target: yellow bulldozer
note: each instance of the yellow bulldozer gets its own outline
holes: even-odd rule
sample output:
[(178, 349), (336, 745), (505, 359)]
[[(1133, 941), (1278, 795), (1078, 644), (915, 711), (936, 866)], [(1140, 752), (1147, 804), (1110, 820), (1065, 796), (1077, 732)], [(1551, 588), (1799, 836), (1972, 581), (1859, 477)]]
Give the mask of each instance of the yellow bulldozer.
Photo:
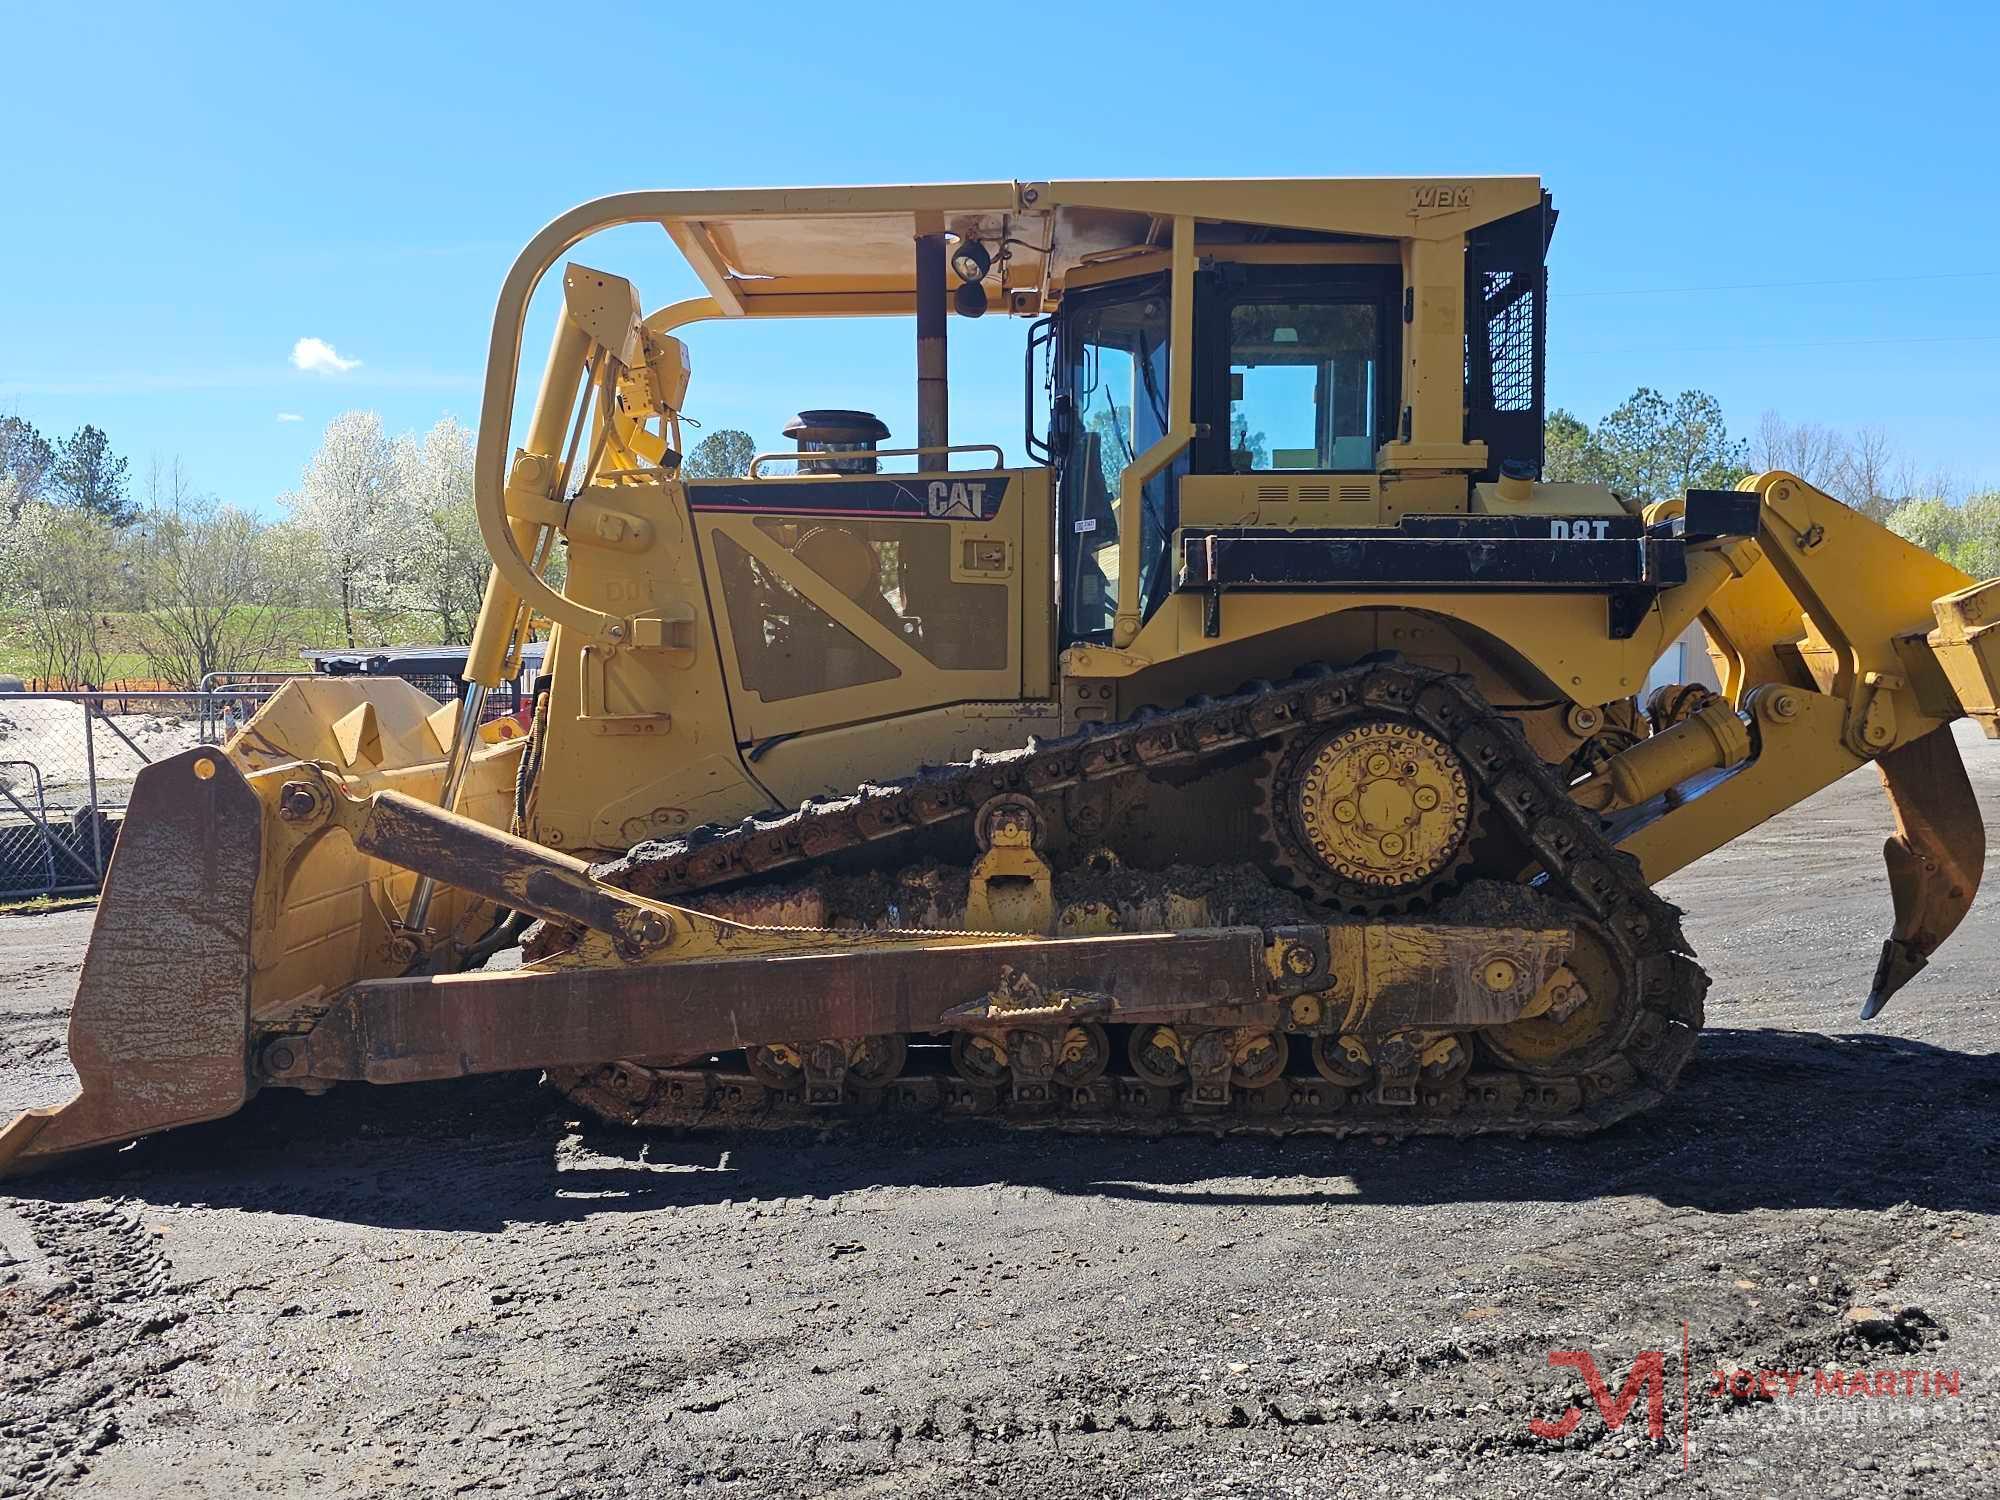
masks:
[[(1872, 760), (1898, 820), (1886, 853), (1894, 916), (1863, 1015), (1915, 975), (1973, 901), (1985, 836), (1949, 724), (2000, 725), (2000, 581), (1977, 582), (1785, 472), (1645, 505), (1597, 485), (1542, 481), (1549, 196), (1533, 176), (1422, 179), (999, 182), (933, 186), (633, 192), (582, 205), (538, 233), (507, 274), (494, 320), (477, 442), (476, 505), (493, 566), (459, 701), (441, 705), (399, 680), (321, 678), (289, 684), (227, 742), (155, 764), (139, 775), (99, 908), (69, 1031), (80, 1095), (0, 1133), (5, 1171), (235, 1111), (257, 1092), (537, 1069), (579, 1105), (617, 1123), (776, 1126), (854, 1116), (972, 1118), (1072, 1130), (1583, 1134), (1659, 1102), (1696, 1046), (1706, 982), (1656, 882)], [(793, 446), (727, 478), (690, 478), (682, 461), (692, 328), (715, 319), (913, 317), (916, 432), (901, 448), (872, 413), (805, 405), (838, 394), (837, 371), (802, 385)], [(707, 292), (647, 314), (629, 281), (571, 262), (535, 408), (513, 447), (523, 325), (536, 286), (582, 238), (628, 223), (663, 227)], [(1024, 430), (954, 441), (945, 356), (952, 317), (1024, 318)], [(1721, 685), (1643, 691), (1656, 660), (1698, 621)], [(530, 726), (487, 723), (487, 695), (547, 633)]]

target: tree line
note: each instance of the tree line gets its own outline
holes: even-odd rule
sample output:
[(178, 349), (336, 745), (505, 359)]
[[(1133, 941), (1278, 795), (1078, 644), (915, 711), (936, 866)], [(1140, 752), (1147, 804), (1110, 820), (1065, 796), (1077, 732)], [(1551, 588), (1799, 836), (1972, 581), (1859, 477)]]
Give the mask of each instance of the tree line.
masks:
[(0, 416), (0, 476), (9, 522), (17, 517), (21, 505), (42, 500), (98, 516), (121, 527), (135, 519), (127, 493), (127, 460), (113, 453), (104, 431), (86, 423), (67, 438), (52, 441), (17, 415)]
[(0, 495), (8, 521), (0, 546), (0, 579), (18, 638), (39, 677), (76, 684), (105, 681), (110, 661), (137, 657), (152, 679), (192, 688), (208, 673), (298, 667), (302, 647), (358, 644), (399, 627), (449, 640), (466, 638), (484, 586), (486, 563), (471, 505), (471, 432), (448, 417), (425, 433), (391, 437), (375, 413), (356, 411), (333, 420), (295, 490), (279, 498), (280, 519), (268, 519), (202, 489), (179, 457), (153, 461), (136, 480), (97, 428), (55, 445), (18, 417), (7, 418), (0, 464)]
[[(179, 457), (151, 462), (135, 484), (128, 461), (94, 425), (52, 441), (19, 415), (0, 417), (0, 603), (38, 677), (75, 685), (105, 682), (111, 661), (137, 656), (148, 677), (179, 687), (197, 687), (205, 674), (298, 668), (301, 649), (385, 643), (399, 633), (407, 640), (465, 643), (477, 617), (489, 566), (473, 504), (473, 432), (447, 416), (425, 432), (390, 435), (376, 412), (356, 409), (330, 422), (294, 490), (278, 497), (279, 518), (270, 520), (201, 488)], [(683, 466), (690, 475), (742, 474), (755, 448), (747, 433), (725, 428), (703, 438)]]
[(1749, 438), (1732, 437), (1719, 402), (1705, 392), (1687, 390), (1672, 398), (1643, 387), (1593, 425), (1558, 407), (1546, 423), (1545, 479), (1597, 483), (1647, 502), (1674, 497), (1691, 488), (1729, 488), (1749, 474), (1773, 470), (1790, 471), (1860, 512), (1985, 578), (2000, 569), (1957, 560), (1987, 555), (1965, 549), (1987, 547), (2000, 559), (2000, 491), (1969, 494), (1949, 471), (1928, 471), (1896, 450), (1882, 428), (1866, 427), (1847, 433), (1813, 422), (1791, 423), (1775, 412), (1766, 412)]
[[(473, 432), (448, 416), (423, 433), (390, 434), (374, 411), (336, 416), (273, 520), (202, 490), (179, 458), (151, 462), (136, 481), (104, 432), (92, 425), (52, 440), (20, 416), (0, 417), (0, 605), (40, 676), (75, 683), (104, 681), (110, 659), (136, 655), (152, 678), (192, 688), (208, 673), (296, 667), (301, 648), (385, 643), (393, 636), (459, 644), (470, 638), (489, 568), (473, 505)], [(1923, 474), (1875, 428), (1845, 433), (1767, 413), (1749, 438), (1732, 436), (1717, 400), (1697, 390), (1671, 397), (1643, 387), (1594, 424), (1558, 408), (1547, 422), (1545, 478), (1600, 483), (1643, 501), (1667, 499), (1689, 488), (1727, 488), (1751, 472), (1785, 468), (1978, 577), (2000, 575), (2000, 490), (1969, 494), (1948, 474)], [(690, 478), (741, 475), (757, 450), (749, 433), (724, 428), (707, 434), (682, 464)]]

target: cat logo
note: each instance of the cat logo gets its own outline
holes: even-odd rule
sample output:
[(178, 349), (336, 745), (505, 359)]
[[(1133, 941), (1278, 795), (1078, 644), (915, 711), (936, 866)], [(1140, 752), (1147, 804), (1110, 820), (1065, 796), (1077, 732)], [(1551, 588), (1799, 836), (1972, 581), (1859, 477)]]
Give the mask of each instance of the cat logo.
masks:
[(927, 500), (928, 515), (934, 519), (983, 520), (987, 485), (985, 481), (936, 481), (929, 482)]
[(1452, 184), (1430, 184), (1411, 188), (1411, 210), (1413, 214), (1434, 214), (1469, 209), (1473, 206), (1473, 189), (1470, 185)]

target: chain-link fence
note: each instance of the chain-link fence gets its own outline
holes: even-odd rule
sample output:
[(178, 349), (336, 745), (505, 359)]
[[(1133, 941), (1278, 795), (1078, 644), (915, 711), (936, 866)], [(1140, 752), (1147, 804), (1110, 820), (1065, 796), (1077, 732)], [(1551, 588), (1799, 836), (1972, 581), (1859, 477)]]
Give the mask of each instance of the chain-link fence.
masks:
[(136, 776), (145, 765), (202, 744), (220, 743), (281, 685), (278, 681), (212, 687), (197, 692), (0, 692), (0, 901), (42, 894), (92, 891), (100, 887)]
[[(490, 691), (481, 714), (482, 722), (488, 722), (512, 716), (525, 722), (527, 712), (532, 710), (532, 691), (516, 679), (502, 682)], [(391, 675), (400, 676), (423, 692), (443, 703), (458, 702), (463, 694), (465, 685), (456, 673), (397, 672)]]

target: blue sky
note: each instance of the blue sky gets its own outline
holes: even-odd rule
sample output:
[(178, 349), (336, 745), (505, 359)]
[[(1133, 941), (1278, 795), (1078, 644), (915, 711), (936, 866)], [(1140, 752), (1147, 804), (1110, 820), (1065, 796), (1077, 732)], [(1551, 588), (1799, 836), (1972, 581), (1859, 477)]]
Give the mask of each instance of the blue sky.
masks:
[[(1551, 400), (1594, 418), (1638, 385), (1707, 388), (1746, 433), (1766, 409), (1839, 427), (1878, 423), (1923, 469), (1948, 468), (1966, 485), (2000, 485), (2000, 126), (1992, 98), (2000, 29), (1993, 6), (1755, 4), (1520, 8), (1261, 3), (1251, 11), (1168, 3), (965, 13), (943, 6), (868, 5), (842, 30), (825, 4), (703, 7), (448, 5), (27, 5), (0, 9), (0, 137), (9, 143), (0, 231), (0, 404), (55, 432), (96, 421), (135, 463), (179, 454), (201, 486), (260, 509), (294, 483), (326, 420), (349, 406), (376, 407), (393, 429), (421, 428), (448, 412), (471, 422), (494, 292), (511, 257), (536, 227), (577, 200), (634, 187), (1075, 177), (1540, 172), (1563, 214), (1552, 257)], [(706, 326), (694, 331), (691, 414), (777, 444), (783, 417), (810, 404), (874, 407), (901, 437), (911, 429), (912, 335), (904, 322)], [(1019, 442), (1019, 323), (953, 321), (954, 438)], [(659, 233), (626, 230), (591, 243), (577, 257), (633, 277), (650, 308), (696, 287)], [(298, 339), (321, 339), (356, 368), (301, 372), (289, 360)], [(530, 366), (545, 346), (545, 322), (530, 330)]]

